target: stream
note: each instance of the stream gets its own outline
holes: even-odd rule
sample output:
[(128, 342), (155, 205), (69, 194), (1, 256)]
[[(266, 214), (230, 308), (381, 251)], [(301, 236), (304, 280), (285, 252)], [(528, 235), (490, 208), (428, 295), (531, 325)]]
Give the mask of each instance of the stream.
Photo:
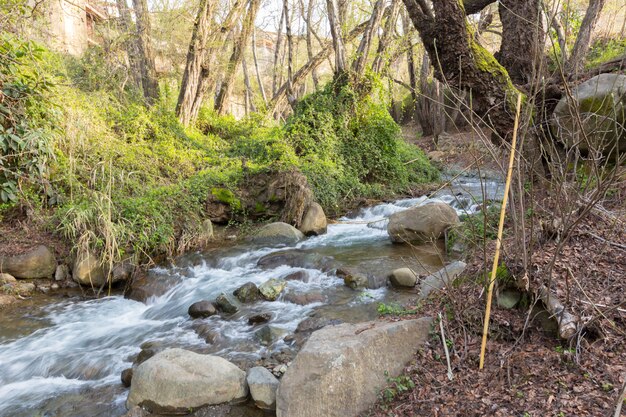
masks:
[[(330, 270), (314, 267), (304, 268), (281, 265), (275, 268), (262, 269), (256, 264), (261, 257), (290, 248), (280, 247), (260, 247), (240, 242), (234, 246), (187, 254), (171, 266), (154, 268), (149, 273), (152, 277), (172, 280), (172, 286), (164, 295), (150, 298), (146, 303), (126, 299), (120, 295), (88, 300), (78, 296), (43, 297), (26, 308), (0, 317), (0, 417), (49, 416), (70, 417), (119, 416), (124, 414), (127, 391), (120, 382), (120, 371), (130, 367), (142, 344), (149, 341), (165, 346), (175, 346), (222, 356), (244, 368), (277, 355), (294, 356), (294, 347), (281, 336), (293, 334), (302, 320), (311, 317), (338, 322), (360, 322), (376, 318), (379, 303), (405, 303), (415, 299), (415, 292), (394, 290), (386, 287), (357, 291), (350, 289)], [(388, 238), (385, 218), (393, 213), (433, 201), (442, 201), (451, 205), (460, 215), (478, 211), (482, 199), (501, 200), (503, 185), (495, 180), (481, 180), (471, 177), (461, 177), (429, 199), (425, 197), (401, 200), (365, 208), (328, 226), (327, 235), (308, 238), (294, 246), (303, 253), (332, 257), (336, 263), (372, 275), (384, 277), (395, 268), (409, 266), (419, 273), (425, 274), (439, 270), (445, 261), (443, 247), (395, 245)], [(193, 321), (186, 312), (190, 304), (203, 299), (212, 300), (222, 292), (229, 293), (247, 282), (260, 284), (271, 278), (283, 278), (298, 272), (301, 279), (288, 281), (286, 292), (277, 301), (246, 304), (235, 315), (224, 318), (215, 316)], [(248, 325), (248, 316), (269, 311), (273, 317), (269, 324), (280, 337), (268, 340), (259, 336), (260, 325)], [(288, 295), (312, 295), (312, 303), (303, 305), (294, 302)], [(199, 330), (212, 333), (213, 343), (206, 343)]]

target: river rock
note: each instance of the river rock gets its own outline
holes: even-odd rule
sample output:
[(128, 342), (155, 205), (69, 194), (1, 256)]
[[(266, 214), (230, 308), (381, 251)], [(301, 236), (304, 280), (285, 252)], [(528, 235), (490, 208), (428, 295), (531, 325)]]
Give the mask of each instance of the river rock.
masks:
[(389, 279), (390, 283), (395, 287), (409, 287), (411, 288), (415, 286), (418, 278), (414, 271), (409, 268), (400, 268), (395, 270), (390, 274)]
[(621, 153), (626, 151), (626, 131), (624, 127), (626, 123), (626, 75), (616, 74), (601, 74), (582, 83), (572, 89), (571, 97), (564, 95), (555, 108), (553, 115), (552, 126), (554, 134), (568, 147), (576, 146), (581, 150), (587, 152), (591, 148), (601, 151), (606, 154), (614, 153), (617, 147)]
[(4, 308), (4, 307), (14, 303), (16, 300), (14, 296), (6, 294), (2, 294), (0, 291), (0, 309)]
[(308, 207), (303, 217), (302, 222), (299, 230), (306, 236), (318, 235), (325, 234), (327, 230), (327, 219), (322, 207), (317, 203), (313, 202)]
[(141, 350), (135, 359), (133, 363), (134, 365), (138, 365), (144, 362), (163, 350), (167, 349), (167, 346), (163, 342), (159, 341), (148, 341), (141, 344), (140, 347)]
[(181, 279), (178, 275), (164, 274), (158, 274), (152, 271), (149, 271), (132, 280), (125, 295), (126, 298), (146, 303), (150, 299), (154, 297), (158, 297), (164, 294), (181, 281)]
[(239, 311), (239, 307), (237, 301), (230, 296), (224, 293), (222, 293), (216, 298), (215, 302), (216, 308), (221, 312), (228, 314), (234, 314)]
[(300, 249), (293, 249), (291, 250), (276, 252), (261, 257), (257, 263), (258, 266), (264, 269), (273, 269), (285, 265), (297, 268), (316, 269), (324, 272), (328, 272), (337, 268), (337, 265), (335, 261), (332, 257), (319, 254), (315, 252), (311, 252)]
[(246, 382), (246, 374), (234, 364), (222, 358), (211, 355), (203, 355), (181, 349), (176, 348), (164, 350), (135, 368), (127, 401), (127, 409), (137, 405), (142, 406), (152, 412), (161, 413), (186, 413), (191, 409), (213, 404), (218, 404), (245, 399), (248, 394)]
[(515, 289), (511, 288), (502, 290), (497, 297), (497, 305), (502, 308), (507, 309), (511, 309), (517, 306), (520, 301), (522, 297), (521, 293)]
[(16, 278), (9, 274), (5, 273), (0, 273), (0, 286), (6, 284), (14, 284), (17, 282)]
[(266, 313), (260, 313), (249, 317), (248, 320), (248, 324), (253, 325), (269, 322), (273, 317), (272, 313), (268, 312), (264, 312)]
[(247, 381), (252, 398), (257, 406), (262, 409), (266, 409), (271, 410), (276, 408), (276, 393), (279, 383), (278, 379), (267, 369), (264, 367), (258, 366), (250, 369), (247, 375)]
[(324, 301), (324, 297), (321, 291), (317, 291), (313, 291), (305, 292), (290, 292), (286, 293), (284, 297), (284, 301), (300, 305), (305, 305)]
[(255, 335), (262, 345), (267, 346), (271, 345), (282, 338), (287, 334), (287, 330), (274, 326), (270, 325), (266, 325), (261, 328), (255, 332)]
[(188, 314), (193, 318), (205, 318), (217, 314), (217, 311), (214, 305), (210, 301), (206, 300), (202, 300), (191, 304), (188, 310)]
[(72, 270), (72, 276), (75, 281), (84, 286), (89, 286), (97, 288), (105, 284), (107, 279), (99, 260), (95, 255), (89, 252), (82, 251), (77, 257)]
[(22, 254), (14, 256), (0, 256), (0, 272), (7, 273), (17, 278), (27, 279), (42, 278), (51, 278), (56, 269), (56, 260), (54, 255), (50, 249), (44, 245), (40, 245)]
[(428, 297), (432, 291), (441, 289), (450, 284), (465, 270), (466, 264), (461, 261), (457, 261), (451, 263), (445, 267), (423, 279), (420, 284), (419, 297), (423, 299)]
[(271, 245), (286, 244), (288, 245), (297, 243), (304, 238), (304, 235), (296, 228), (284, 222), (275, 222), (264, 226), (257, 231), (250, 239), (253, 243), (265, 245)]
[(310, 278), (308, 273), (306, 272), (308, 271), (297, 271), (292, 273), (282, 278), (287, 281), (295, 281), (308, 282)]
[(376, 402), (380, 388), (387, 385), (387, 375), (394, 377), (400, 374), (422, 344), (427, 341), (432, 319), (423, 318), (396, 322), (375, 321), (357, 324), (343, 324), (336, 326), (328, 326), (312, 334), (283, 376), (277, 392), (277, 417), (319, 417), (346, 417), (360, 415)]
[(258, 287), (253, 282), (248, 282), (243, 285), (235, 290), (233, 294), (240, 302), (244, 303), (248, 303), (253, 302), (258, 300), (262, 297)]
[(112, 281), (112, 283), (124, 282), (129, 280), (135, 270), (135, 266), (130, 259), (126, 259), (121, 262), (115, 264), (111, 270), (110, 278)]
[(197, 335), (201, 338), (204, 339), (207, 344), (213, 344), (217, 342), (222, 340), (221, 332), (210, 324), (204, 323), (200, 323), (198, 324), (194, 324), (192, 327)]
[(133, 375), (133, 368), (127, 368), (122, 371), (120, 378), (123, 385), (128, 388), (131, 384)]
[(272, 278), (262, 284), (258, 288), (263, 298), (268, 301), (275, 301), (280, 295), (286, 286), (286, 281)]
[(445, 203), (436, 202), (411, 208), (403, 211), (392, 214), (389, 219), (388, 228), (388, 233), (392, 241), (398, 243), (412, 242), (419, 243), (424, 243), (429, 242), (434, 239), (439, 239), (447, 229), (459, 223), (459, 219), (457, 214), (454, 209)]
[(56, 267), (54, 277), (56, 281), (63, 281), (69, 278), (70, 275), (69, 268), (66, 264), (61, 264)]
[(369, 280), (367, 276), (356, 271), (350, 268), (345, 267), (341, 267), (336, 270), (336, 275), (344, 280), (344, 284), (354, 290), (368, 288), (369, 284)]

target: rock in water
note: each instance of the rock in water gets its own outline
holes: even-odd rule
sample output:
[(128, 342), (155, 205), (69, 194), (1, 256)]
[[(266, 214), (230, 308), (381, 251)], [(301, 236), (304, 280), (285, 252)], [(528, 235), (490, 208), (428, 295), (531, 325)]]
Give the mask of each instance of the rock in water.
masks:
[(275, 301), (286, 287), (286, 281), (272, 278), (259, 286), (259, 290), (263, 298), (268, 301)]
[(219, 311), (228, 314), (234, 314), (239, 311), (239, 307), (237, 301), (230, 296), (222, 292), (215, 300), (215, 305)]
[(97, 288), (106, 283), (106, 277), (102, 268), (99, 260), (96, 256), (89, 252), (83, 252), (78, 254), (72, 270), (72, 276), (75, 281), (84, 286), (92, 286)]
[(302, 223), (300, 227), (300, 231), (306, 236), (318, 235), (325, 234), (327, 230), (327, 220), (324, 212), (322, 207), (318, 203), (312, 202), (308, 207), (304, 216), (303, 215)]
[(452, 283), (465, 269), (467, 265), (461, 261), (454, 261), (440, 270), (428, 276), (422, 280), (420, 284), (419, 295), (421, 299), (426, 299), (433, 290), (438, 290)]
[(304, 238), (304, 235), (296, 228), (286, 223), (280, 222), (276, 222), (264, 226), (257, 231), (250, 239), (253, 243), (265, 245), (291, 244), (295, 244)]
[(390, 274), (389, 279), (391, 284), (395, 287), (415, 287), (417, 280), (417, 276), (414, 271), (409, 268), (400, 268), (395, 270)]
[(54, 277), (56, 281), (62, 281), (66, 280), (69, 276), (69, 268), (66, 264), (62, 264), (57, 266)]
[(164, 350), (140, 365), (134, 370), (127, 402), (128, 409), (138, 405), (156, 413), (187, 413), (192, 408), (241, 400), (247, 397), (248, 393), (246, 382), (246, 373), (230, 362), (217, 356), (199, 354), (185, 350), (176, 348)]
[(0, 257), (0, 272), (6, 273), (18, 278), (28, 279), (41, 278), (50, 278), (55, 273), (56, 267), (56, 260), (54, 255), (45, 245), (40, 245), (22, 254), (14, 256)]
[(16, 278), (9, 274), (5, 273), (0, 273), (0, 286), (6, 284), (14, 284), (17, 282)]
[(553, 113), (552, 128), (555, 135), (568, 147), (576, 146), (581, 150), (586, 152), (592, 148), (607, 154), (614, 153), (618, 148), (620, 152), (626, 151), (626, 130), (624, 126), (626, 122), (626, 75), (614, 74), (601, 74), (581, 83), (572, 90), (572, 97), (564, 96), (557, 105)]
[(217, 311), (215, 307), (210, 301), (206, 300), (201, 300), (191, 305), (188, 310), (188, 314), (193, 318), (205, 318), (217, 314)]
[(398, 243), (410, 242), (421, 243), (429, 242), (434, 239), (439, 239), (447, 229), (459, 223), (459, 219), (455, 210), (445, 203), (436, 202), (408, 209), (391, 215), (389, 219), (388, 229), (388, 233), (392, 241)]
[(248, 282), (243, 285), (235, 290), (233, 294), (240, 302), (244, 303), (248, 303), (256, 301), (261, 299), (261, 294), (257, 286), (253, 282)]
[(250, 369), (247, 375), (247, 381), (251, 395), (257, 406), (262, 409), (275, 409), (276, 405), (276, 393), (279, 383), (278, 379), (266, 368), (258, 366)]
[(379, 390), (387, 384), (386, 371), (391, 378), (399, 375), (418, 349), (427, 339), (432, 320), (427, 318), (394, 322), (375, 321), (356, 324), (343, 324), (336, 326), (328, 326), (313, 333), (282, 378), (277, 394), (277, 417), (347, 417), (356, 416), (365, 411), (376, 402)]

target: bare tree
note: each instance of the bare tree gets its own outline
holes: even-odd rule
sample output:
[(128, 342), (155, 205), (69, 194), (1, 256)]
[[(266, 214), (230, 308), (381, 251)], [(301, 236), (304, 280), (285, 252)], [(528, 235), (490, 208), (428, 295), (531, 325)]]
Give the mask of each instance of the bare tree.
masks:
[(341, 25), (339, 18), (337, 3), (337, 0), (326, 0), (327, 4), (327, 10), (331, 35), (332, 39), (335, 58), (335, 74), (340, 74), (346, 72), (346, 54), (344, 42), (341, 29)]
[(279, 73), (278, 66), (280, 55), (280, 47), (282, 43), (282, 30), (284, 23), (285, 14), (284, 13), (284, 8), (281, 9), (281, 14), (277, 30), (277, 36), (275, 45), (273, 66), (272, 89), (272, 94), (275, 94), (278, 86), (278, 75)]
[(119, 15), (120, 28), (123, 33), (124, 41), (124, 46), (126, 50), (129, 64), (129, 73), (135, 87), (141, 90), (142, 88), (141, 65), (139, 61), (139, 49), (136, 38), (132, 33), (132, 22), (130, 12), (126, 0), (116, 0), (117, 7)]
[[(306, 36), (307, 56), (310, 61), (313, 57), (313, 49), (312, 34), (313, 36), (312, 20), (314, 0), (309, 0), (307, 4), (306, 14), (304, 8), (304, 1), (302, 0), (300, 2), (302, 11), (302, 15), (306, 25)], [(314, 68), (311, 73), (312, 78), (314, 87), (316, 90), (318, 87), (319, 81), (316, 70)]]
[(136, 27), (138, 39), (139, 59), (144, 97), (147, 104), (152, 105), (158, 99), (159, 93), (159, 88), (156, 73), (154, 54), (151, 42), (151, 27), (148, 8), (147, 4), (147, 0), (133, 0), (136, 18)]
[(235, 41), (232, 54), (227, 67), (225, 76), (216, 98), (215, 105), (215, 109), (221, 114), (225, 113), (226, 103), (229, 96), (236, 73), (238, 67), (241, 62), (244, 53), (245, 47), (248, 44), (258, 9), (260, 4), (260, 0), (250, 0), (248, 9), (242, 27), (241, 32)]
[(585, 56), (589, 48), (592, 34), (605, 3), (605, 0), (590, 0), (573, 48), (570, 56), (567, 62), (566, 70), (571, 74), (579, 71), (583, 68)]
[(253, 58), (255, 69), (257, 81), (263, 101), (266, 106), (267, 104), (267, 98), (264, 87), (259, 67), (258, 59), (257, 54), (256, 28), (253, 25), (252, 32), (252, 50)]
[(377, 0), (374, 6), (371, 16), (356, 53), (356, 58), (352, 66), (353, 71), (358, 75), (362, 75), (365, 69), (374, 34), (378, 31), (385, 7), (384, 6), (384, 0)]
[(177, 116), (183, 125), (187, 125), (191, 120), (193, 115), (192, 113), (193, 103), (200, 87), (202, 67), (206, 57), (207, 49), (207, 43), (210, 31), (210, 20), (212, 9), (212, 5), (211, 0), (200, 0), (198, 11), (194, 25), (191, 39), (187, 55), (187, 59), (182, 81), (176, 109)]
[(373, 71), (380, 72), (386, 63), (384, 58), (385, 52), (389, 46), (395, 27), (400, 9), (401, 0), (392, 0), (389, 16), (388, 16), (384, 26), (382, 35), (379, 41), (377, 52), (372, 65)]
[(287, 41), (287, 95), (288, 101), (292, 106), (295, 102), (295, 97), (293, 91), (292, 81), (293, 77), (292, 70), (293, 72), (293, 38), (291, 30), (291, 17), (289, 11), (289, 7), (288, 0), (283, 0), (283, 13), (285, 17), (285, 30)]

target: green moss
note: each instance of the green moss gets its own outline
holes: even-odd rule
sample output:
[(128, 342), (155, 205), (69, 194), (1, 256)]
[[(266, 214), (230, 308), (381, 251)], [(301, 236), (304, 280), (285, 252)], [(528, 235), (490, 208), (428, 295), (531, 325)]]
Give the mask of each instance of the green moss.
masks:
[(216, 197), (218, 201), (230, 205), (233, 209), (237, 210), (241, 209), (242, 205), (241, 201), (236, 197), (234, 193), (230, 190), (222, 188), (214, 188), (211, 190), (211, 194)]

